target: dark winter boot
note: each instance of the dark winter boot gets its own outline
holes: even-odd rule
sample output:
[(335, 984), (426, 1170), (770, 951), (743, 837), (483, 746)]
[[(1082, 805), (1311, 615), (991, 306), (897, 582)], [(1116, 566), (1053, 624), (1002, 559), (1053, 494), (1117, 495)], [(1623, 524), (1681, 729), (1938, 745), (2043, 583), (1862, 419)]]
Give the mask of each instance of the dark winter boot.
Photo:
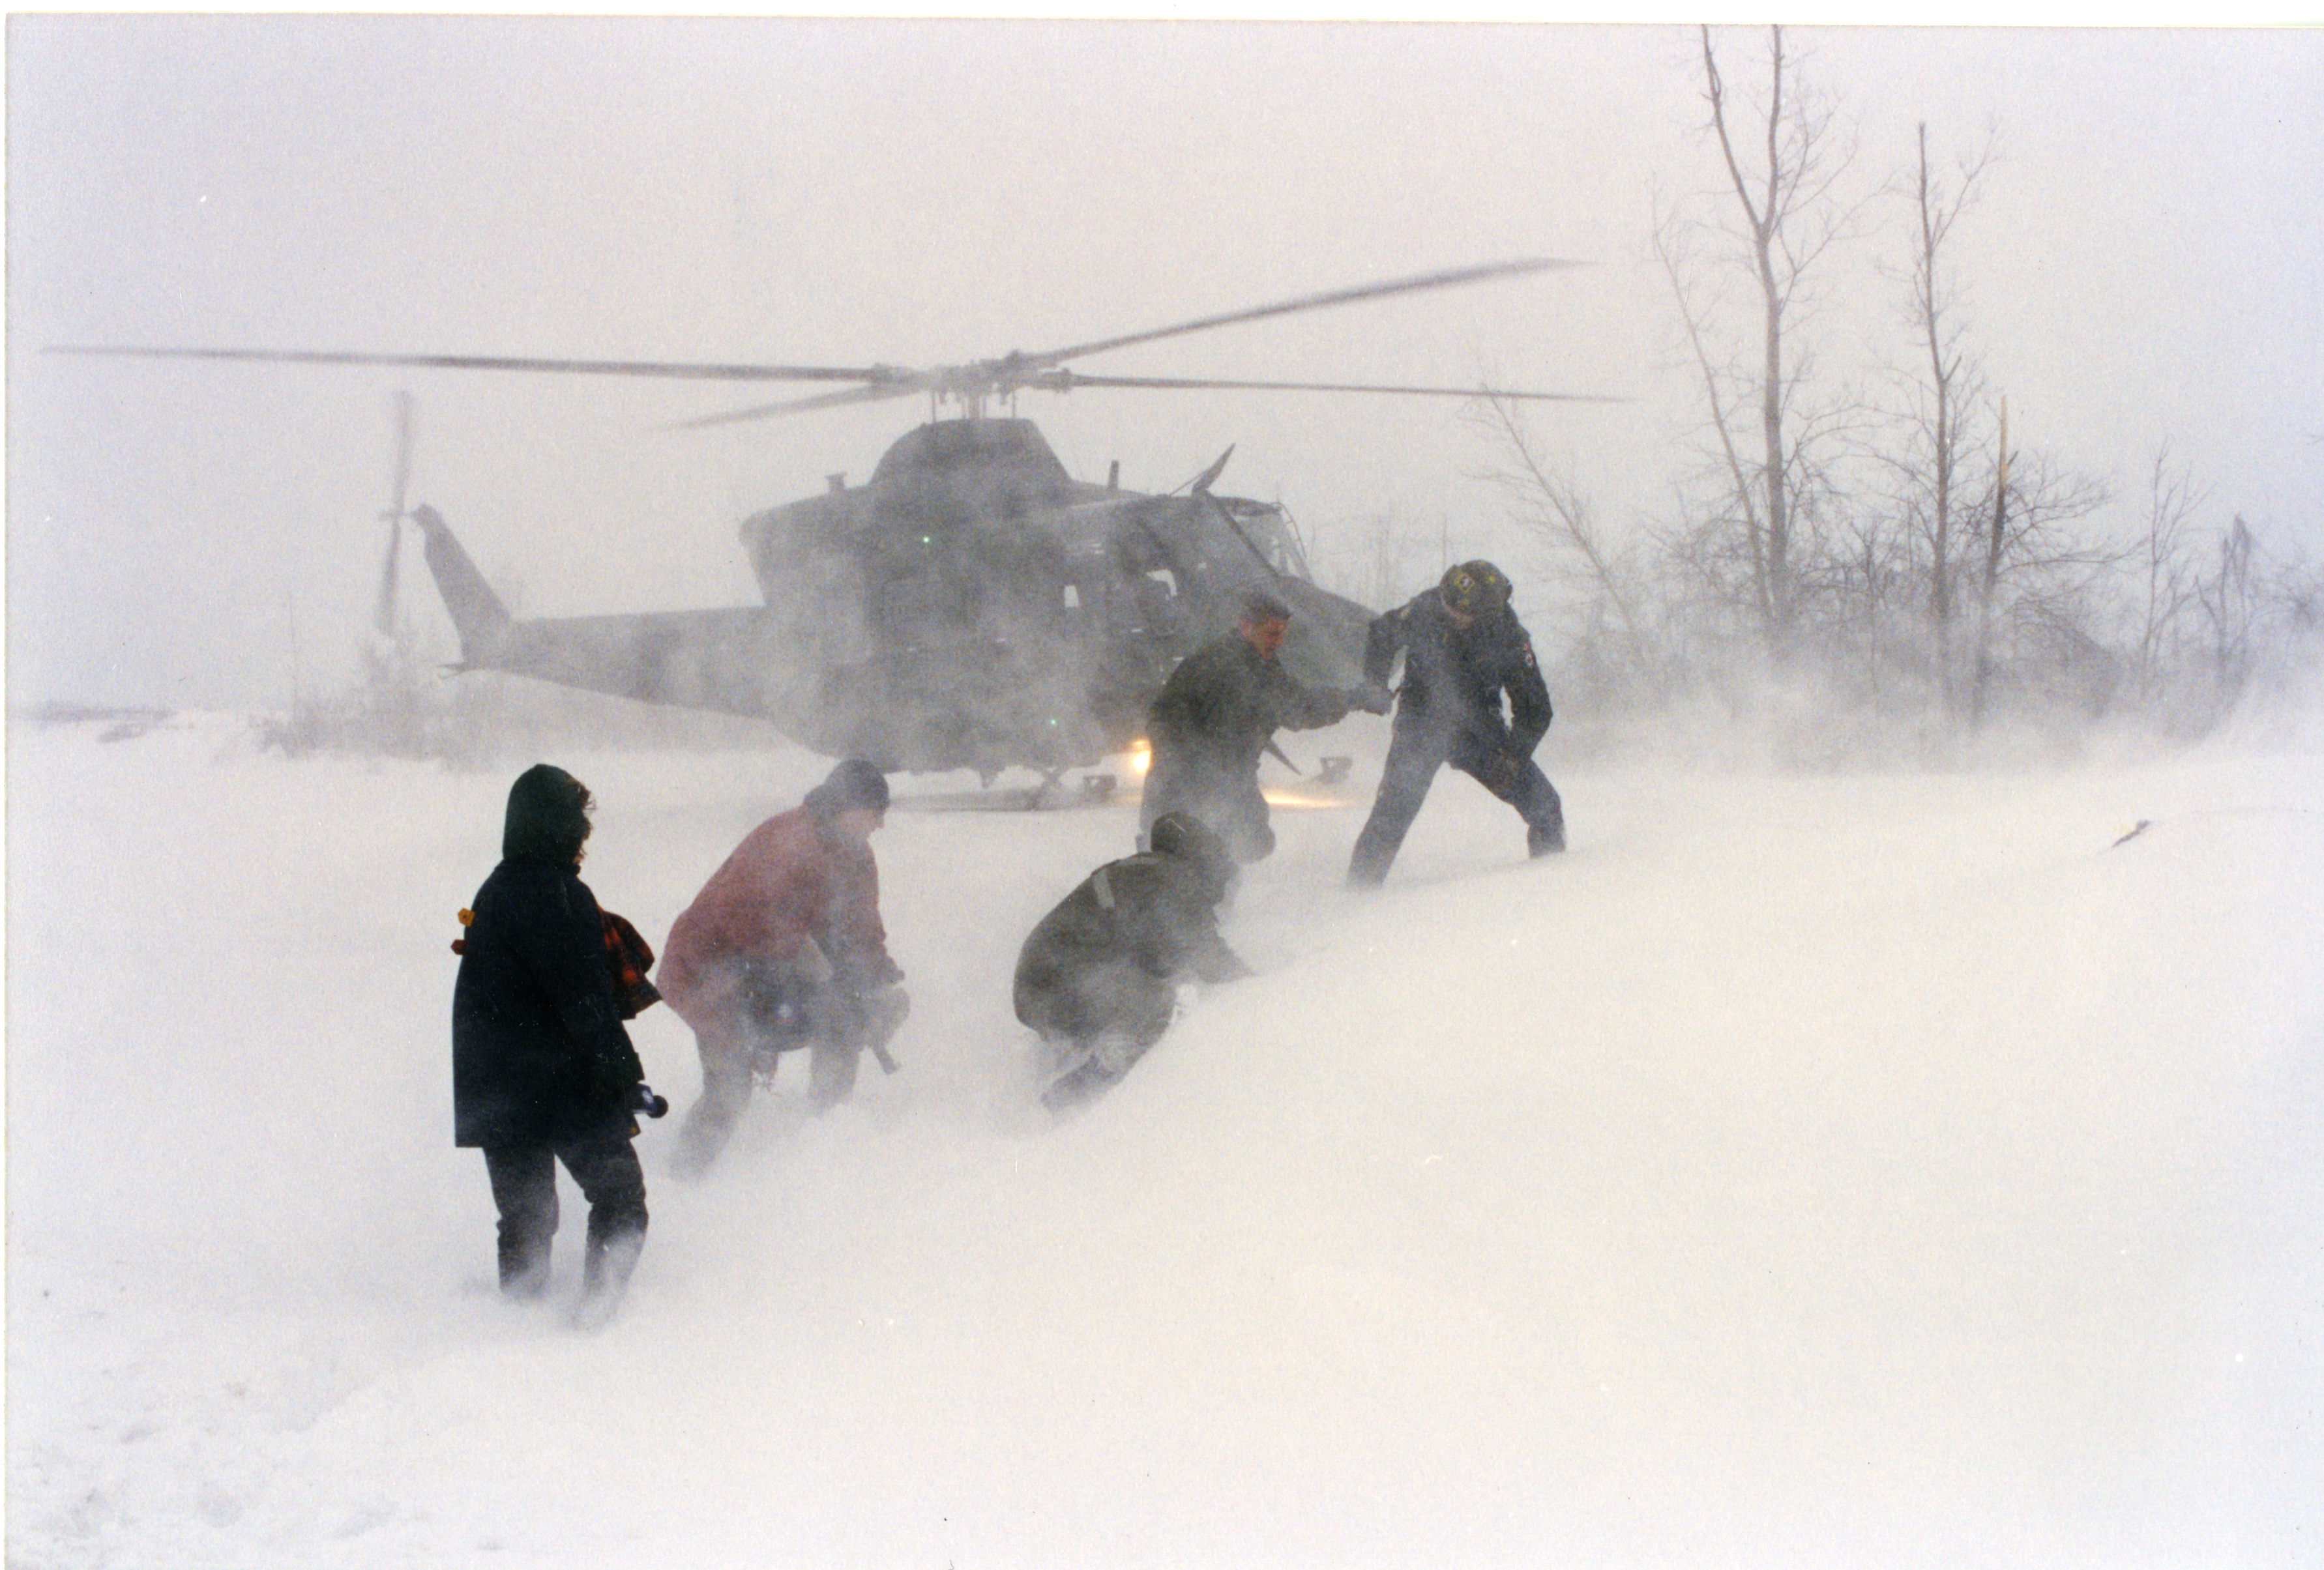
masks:
[(1517, 787), (1509, 799), (1527, 825), (1527, 854), (1536, 858), (1566, 849), (1562, 801), (1554, 788), (1536, 766), (1527, 761), (1520, 771)]
[(527, 1299), (539, 1298), (549, 1285), (552, 1243), (559, 1221), (552, 1152), (536, 1146), (488, 1147), (483, 1152), (498, 1214), (497, 1258), (500, 1290), (510, 1299)]
[(1132, 1024), (1102, 1031), (1075, 1053), (1079, 1060), (1054, 1080), (1041, 1097), (1044, 1106), (1053, 1112), (1065, 1112), (1098, 1097), (1120, 1081), (1169, 1025), (1173, 995), (1165, 992), (1144, 1006), (1142, 1018), (1133, 1018)]
[(1044, 1106), (1055, 1113), (1062, 1113), (1082, 1106), (1102, 1095), (1123, 1077), (1122, 1073), (1111, 1070), (1098, 1059), (1092, 1056), (1051, 1083), (1040, 1097)]
[(550, 1278), (551, 1245), (548, 1235), (512, 1235), (508, 1223), (503, 1222), (499, 1239), (498, 1269), (500, 1289), (504, 1297), (513, 1299), (537, 1299), (547, 1290)]
[(619, 1306), (640, 1253), (649, 1220), (642, 1172), (629, 1134), (633, 1126), (624, 1113), (560, 1152), (560, 1156), (590, 1204), (581, 1298), (574, 1314), (576, 1325), (591, 1329), (607, 1321)]
[(644, 1230), (637, 1228), (622, 1230), (604, 1238), (592, 1237), (585, 1261), (582, 1293), (573, 1317), (576, 1328), (593, 1331), (606, 1323), (618, 1309), (642, 1249)]

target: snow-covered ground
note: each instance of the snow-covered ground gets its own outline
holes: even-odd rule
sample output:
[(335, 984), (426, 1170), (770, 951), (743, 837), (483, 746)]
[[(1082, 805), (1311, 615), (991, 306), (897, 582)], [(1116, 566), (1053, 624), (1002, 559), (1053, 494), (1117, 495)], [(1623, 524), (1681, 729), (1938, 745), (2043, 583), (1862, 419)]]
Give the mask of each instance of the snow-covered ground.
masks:
[[(1036, 1107), (1007, 981), (1022, 933), (1088, 867), (1129, 849), (1127, 804), (1036, 813), (896, 812), (875, 843), (916, 1015), (850, 1106), (810, 1121), (794, 1066), (702, 1186), (666, 1176), (676, 1118), (644, 1130), (653, 1229), (624, 1312), (594, 1336), (567, 1328), (582, 1206), (568, 1186), (555, 1302), (512, 1308), (492, 1288), (492, 1212), (480, 1158), (450, 1146), (447, 1027), (455, 914), (493, 865), (510, 767), (488, 772), (260, 754), (235, 719), (188, 717), (111, 742), (99, 723), (11, 728), (7, 809), (7, 1562), (10, 1566), (708, 1566), (2290, 1565), (2324, 1555), (2324, 748), (2225, 750), (2102, 767), (1821, 777), (1558, 762), (1575, 849), (1528, 866), (1516, 820), (1465, 780), (1443, 778), (1385, 890), (1361, 898), (1339, 886), (1357, 810), (1277, 811), (1283, 849), (1248, 877), (1227, 930), (1263, 975), (1210, 993), (1112, 1096), (1062, 1124)], [(558, 756), (601, 799), (586, 878), (655, 941), (735, 839), (822, 774), (808, 754), (575, 752)], [(689, 1035), (659, 1008), (634, 1028), (651, 1079), (683, 1107), (697, 1080)], [(1361, 721), (1297, 754), (1378, 748), (1379, 722)]]

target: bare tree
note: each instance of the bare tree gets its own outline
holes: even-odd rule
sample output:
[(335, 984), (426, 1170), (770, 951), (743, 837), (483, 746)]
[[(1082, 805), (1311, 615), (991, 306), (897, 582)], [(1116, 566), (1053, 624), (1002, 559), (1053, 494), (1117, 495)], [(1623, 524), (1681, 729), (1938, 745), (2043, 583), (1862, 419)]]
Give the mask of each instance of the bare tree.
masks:
[(2197, 601), (2199, 572), (2192, 537), (2193, 514), (2209, 497), (2209, 487), (2198, 485), (2185, 468), (2171, 472), (2167, 442), (2155, 454), (2150, 473), (2147, 519), (2134, 550), (2144, 584), (2132, 656), (2142, 695), (2156, 696), (2183, 635), (2183, 621)]
[(1908, 546), (1892, 521), (1875, 510), (1854, 510), (1836, 524), (1822, 565), (1827, 594), (1834, 606), (1830, 634), (1835, 644), (1835, 668), (1852, 667), (1862, 694), (1878, 701), (1890, 687), (1889, 672), (1903, 661), (1888, 657), (1893, 647), (1917, 625), (1917, 617), (1906, 600), (1917, 580)]
[(2006, 399), (1998, 416), (1998, 457), (1979, 535), (1975, 578), (1978, 609), (1970, 708), (1972, 721), (1981, 721), (1988, 711), (2001, 635), (2012, 626), (2039, 630), (2052, 649), (2063, 647), (2094, 655), (2101, 646), (2089, 626), (2095, 617), (2087, 601), (2098, 580), (2121, 563), (2123, 552), (2079, 537), (2070, 528), (2104, 507), (2108, 494), (2099, 482), (2061, 469), (2043, 454), (2022, 455), (2010, 445)]
[(1971, 417), (1983, 399), (1983, 378), (1977, 360), (1968, 350), (1959, 289), (1949, 268), (1947, 246), (1958, 220), (1974, 203), (1979, 179), (1995, 157), (1996, 140), (1989, 134), (1982, 151), (1959, 162), (1950, 180), (1932, 170), (1926, 123), (1917, 127), (1917, 156), (1913, 172), (1900, 183), (1914, 214), (1909, 263), (1896, 274), (1905, 283), (1915, 365), (1901, 373), (1905, 403), (1896, 420), (1905, 433), (1901, 445), (1884, 445), (1874, 454), (1899, 481), (1898, 512), (1924, 556), (1923, 603), (1939, 686), (1950, 708), (1959, 702), (1956, 647), (1966, 572), (1972, 571), (1979, 527), (1963, 500), (1977, 447), (1969, 434)]
[(1513, 498), (1513, 519), (1522, 530), (1551, 546), (1554, 575), (1580, 588), (1586, 599), (1595, 601), (1594, 619), (1609, 613), (1619, 627), (1631, 664), (1643, 675), (1652, 664), (1638, 589), (1625, 578), (1597, 520), (1593, 505), (1570, 477), (1542, 454), (1509, 399), (1486, 396), (1472, 407), (1469, 417), (1486, 428), (1509, 457), (1509, 466), (1486, 475)]
[(1318, 531), (1312, 548), (1303, 544), (1317, 578), (1362, 603), (1377, 606), (1395, 603), (1411, 592), (1407, 582), (1418, 569), (1413, 565), (1436, 546), (1436, 541), (1418, 537), (1392, 510), (1384, 509), (1361, 518), (1344, 521)]
[(2250, 675), (2255, 655), (2255, 637), (2262, 594), (2255, 573), (2256, 540), (2242, 517), (2237, 514), (2218, 539), (2216, 570), (2195, 584), (2196, 598), (2205, 619), (2215, 699), (2220, 709), (2232, 704)]
[[(1816, 266), (1834, 244), (1853, 234), (1861, 203), (1841, 203), (1836, 189), (1854, 154), (1840, 137), (1831, 105), (1788, 79), (1783, 30), (1771, 28), (1766, 95), (1746, 127), (1731, 115), (1728, 91), (1707, 25), (1700, 33), (1710, 124), (1733, 199), (1732, 216), (1720, 231), (1736, 244), (1732, 258), (1751, 279), (1757, 306), (1756, 364), (1729, 372), (1710, 345), (1710, 304), (1693, 280), (1691, 249), (1670, 219), (1657, 224), (1655, 244), (1673, 287), (1706, 396), (1749, 559), (1755, 608), (1768, 647), (1780, 652), (1788, 644), (1797, 610), (1794, 550), (1801, 446), (1795, 396), (1809, 363), (1788, 336)], [(1749, 420), (1756, 405), (1757, 452), (1747, 461), (1737, 427)]]

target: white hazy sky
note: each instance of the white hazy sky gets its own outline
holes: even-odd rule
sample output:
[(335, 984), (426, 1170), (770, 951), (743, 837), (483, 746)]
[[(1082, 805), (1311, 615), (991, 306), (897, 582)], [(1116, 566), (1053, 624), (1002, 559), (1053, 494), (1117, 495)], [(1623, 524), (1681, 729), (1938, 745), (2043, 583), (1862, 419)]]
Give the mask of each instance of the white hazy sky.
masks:
[[(745, 400), (709, 386), (58, 359), (42, 345), (88, 342), (926, 365), (1083, 341), (1351, 283), (1518, 255), (1579, 256), (1590, 270), (1224, 330), (1083, 362), (1091, 372), (1508, 383), (1626, 395), (1626, 405), (1553, 409), (1536, 427), (1619, 527), (1661, 516), (1690, 464), (1697, 409), (1646, 241), (1654, 206), (1714, 189), (1693, 32), (1669, 26), (67, 14), (11, 17), (7, 27), (8, 691), (14, 703), (56, 698), (183, 705), (269, 702), (344, 676), (377, 579), (397, 387), (419, 401), (412, 496), (443, 510), (492, 577), (535, 614), (682, 607), (754, 600), (733, 526), (744, 513), (864, 473), (926, 409), (915, 400), (700, 433), (658, 427)], [(1789, 35), (1803, 79), (1834, 96), (1861, 140), (1849, 189), (1869, 193), (1906, 165), (1917, 120), (1948, 158), (1998, 130), (2003, 157), (1957, 236), (1968, 320), (2021, 442), (2114, 485), (2126, 527), (2158, 444), (2273, 539), (2324, 549), (2324, 36), (2310, 31), (1807, 30)], [(1480, 474), (1496, 456), (1452, 402), (1253, 394), (1086, 392), (1024, 403), (1076, 474), (1168, 490), (1236, 444), (1222, 490), (1286, 501), (1328, 558), (1383, 513), (1459, 554), (1501, 554), (1526, 591), (1539, 571)], [(1831, 259), (1817, 360), (1832, 390), (1904, 353), (1894, 282), (1905, 212), (1889, 202), (1865, 243)], [(1738, 27), (1717, 38), (1731, 85), (1760, 81), (1765, 35)], [(441, 617), (416, 575), (405, 597), (416, 619)]]

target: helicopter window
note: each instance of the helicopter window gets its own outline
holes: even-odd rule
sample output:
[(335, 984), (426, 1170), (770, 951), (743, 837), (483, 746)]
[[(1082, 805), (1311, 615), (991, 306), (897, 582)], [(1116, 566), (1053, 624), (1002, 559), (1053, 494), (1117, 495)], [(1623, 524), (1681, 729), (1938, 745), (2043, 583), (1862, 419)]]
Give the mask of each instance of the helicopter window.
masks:
[(1152, 636), (1166, 638), (1176, 636), (1180, 620), (1177, 607), (1180, 587), (1175, 574), (1167, 569), (1156, 568), (1132, 580), (1137, 628)]
[(1245, 520), (1245, 528), (1277, 571), (1302, 578), (1313, 577), (1304, 554), (1296, 524), (1292, 522), (1287, 514), (1277, 509)]

